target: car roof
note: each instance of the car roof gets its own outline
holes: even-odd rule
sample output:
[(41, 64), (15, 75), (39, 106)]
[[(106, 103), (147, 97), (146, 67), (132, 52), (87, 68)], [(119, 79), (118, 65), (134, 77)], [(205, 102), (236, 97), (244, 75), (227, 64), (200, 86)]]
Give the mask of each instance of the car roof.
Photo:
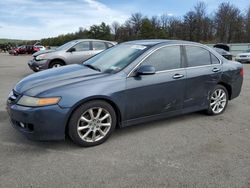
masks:
[(199, 43), (194, 42), (179, 40), (173, 40), (157, 39), (150, 39), (148, 40), (137, 40), (126, 42), (125, 43), (127, 44), (138, 45), (153, 46), (161, 44), (189, 44), (202, 45)]
[(91, 41), (98, 41), (96, 42), (100, 41), (98, 42), (103, 42), (116, 43), (113, 41), (102, 40), (96, 39), (78, 39), (70, 41), (73, 42), (78, 42)]

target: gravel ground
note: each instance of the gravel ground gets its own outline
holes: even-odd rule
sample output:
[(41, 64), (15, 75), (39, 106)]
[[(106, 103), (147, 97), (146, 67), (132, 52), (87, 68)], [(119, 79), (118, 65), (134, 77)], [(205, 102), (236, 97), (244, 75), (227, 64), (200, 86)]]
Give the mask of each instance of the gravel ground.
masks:
[(27, 61), (32, 57), (28, 56), (12, 56), (5, 54), (0, 54), (0, 187), (117, 187), (217, 187), (231, 187), (250, 188), (250, 69), (250, 65), (244, 65), (245, 71), (244, 85), (241, 96), (230, 102), (224, 114), (215, 117), (207, 116), (201, 113), (194, 113), (169, 119), (116, 130), (109, 140), (100, 146), (89, 148), (80, 148), (76, 146), (69, 140), (58, 142), (36, 142), (28, 140), (10, 126), (5, 108), (5, 102), (8, 94), (18, 80), (25, 76), (34, 73), (27, 67)]

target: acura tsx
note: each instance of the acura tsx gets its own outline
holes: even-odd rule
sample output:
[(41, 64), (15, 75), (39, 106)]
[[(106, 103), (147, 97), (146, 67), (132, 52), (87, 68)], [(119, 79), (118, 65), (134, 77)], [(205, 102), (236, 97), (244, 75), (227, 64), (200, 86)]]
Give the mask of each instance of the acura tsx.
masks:
[(92, 146), (100, 144), (107, 140), (116, 127), (122, 127), (182, 114), (198, 111), (205, 111), (210, 115), (218, 115), (224, 112), (229, 101), (240, 95), (243, 79), (243, 68), (240, 63), (227, 60), (211, 48), (198, 43), (170, 40), (140, 40), (122, 43), (98, 54), (81, 64), (70, 65), (33, 74), (21, 80), (10, 93), (7, 102), (7, 109), (12, 125), (18, 130), (29, 138), (37, 140), (57, 140), (64, 139), (67, 134), (77, 144), (81, 146)]

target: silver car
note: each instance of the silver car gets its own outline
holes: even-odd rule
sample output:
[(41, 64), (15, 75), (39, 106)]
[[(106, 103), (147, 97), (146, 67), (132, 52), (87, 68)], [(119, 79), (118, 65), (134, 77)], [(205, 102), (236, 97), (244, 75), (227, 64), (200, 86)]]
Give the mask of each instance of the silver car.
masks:
[(237, 54), (236, 58), (234, 59), (237, 61), (241, 63), (250, 63), (250, 48), (248, 49), (243, 53)]
[(33, 54), (33, 59), (28, 62), (29, 67), (35, 72), (51, 68), (54, 68), (70, 64), (77, 64), (81, 63), (92, 56), (97, 54), (104, 50), (113, 46), (117, 44), (116, 42), (107, 41), (90, 39), (83, 39), (79, 40), (74, 40), (67, 43), (53, 50), (45, 50), (37, 52)]

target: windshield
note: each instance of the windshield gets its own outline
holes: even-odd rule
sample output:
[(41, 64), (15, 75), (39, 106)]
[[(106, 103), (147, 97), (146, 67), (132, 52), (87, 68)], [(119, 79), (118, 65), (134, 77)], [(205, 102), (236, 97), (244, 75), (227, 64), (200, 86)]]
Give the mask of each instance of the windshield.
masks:
[(84, 62), (84, 65), (90, 65), (94, 67), (102, 72), (113, 73), (115, 73), (123, 69), (148, 49), (148, 46), (141, 45), (121, 44), (120, 44), (104, 51), (101, 53), (91, 58)]
[(71, 41), (62, 45), (55, 49), (58, 50), (66, 50), (78, 42), (76, 41)]

